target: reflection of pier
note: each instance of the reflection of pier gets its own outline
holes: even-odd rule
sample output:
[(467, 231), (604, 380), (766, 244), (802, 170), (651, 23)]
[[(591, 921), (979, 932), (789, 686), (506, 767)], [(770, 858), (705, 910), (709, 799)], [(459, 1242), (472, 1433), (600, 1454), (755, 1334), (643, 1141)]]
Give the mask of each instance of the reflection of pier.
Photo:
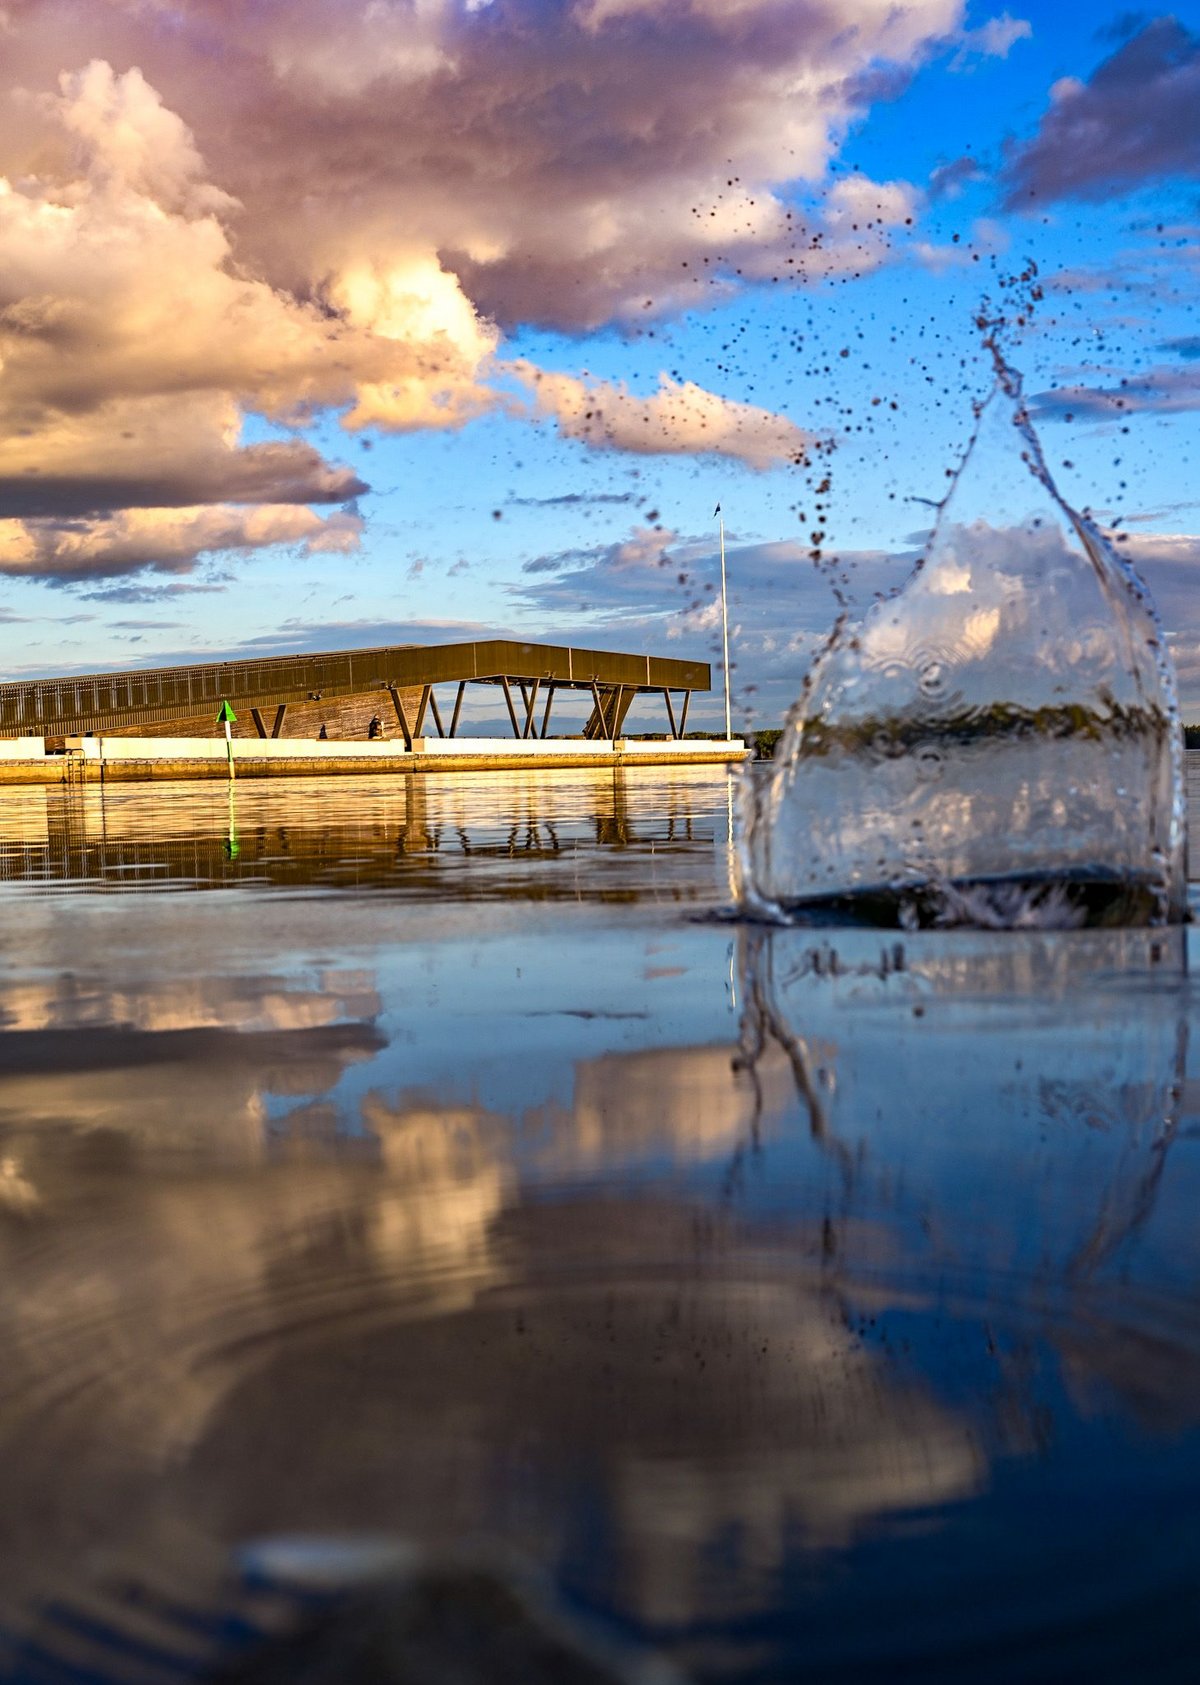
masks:
[[(144, 889), (151, 884), (216, 888), (250, 881), (292, 885), (384, 886), (402, 881), (406, 890), (442, 891), (455, 867), (469, 867), (472, 896), (515, 892), (531, 867), (561, 872), (563, 894), (579, 894), (573, 866), (586, 854), (595, 866), (608, 855), (645, 849), (669, 872), (671, 860), (713, 848), (725, 784), (703, 769), (563, 774), (550, 782), (530, 772), (505, 773), (465, 792), (457, 782), (434, 783), (411, 773), (372, 787), (368, 818), (358, 780), (274, 782), (226, 787), (188, 785), (175, 802), (163, 803), (160, 790), (98, 784), (39, 786), (10, 791), (0, 815), (0, 881), (72, 882), (109, 890)], [(550, 880), (525, 877), (524, 894), (555, 894)], [(697, 802), (698, 787), (712, 789), (712, 817)], [(606, 893), (601, 879), (588, 887), (598, 895)]]

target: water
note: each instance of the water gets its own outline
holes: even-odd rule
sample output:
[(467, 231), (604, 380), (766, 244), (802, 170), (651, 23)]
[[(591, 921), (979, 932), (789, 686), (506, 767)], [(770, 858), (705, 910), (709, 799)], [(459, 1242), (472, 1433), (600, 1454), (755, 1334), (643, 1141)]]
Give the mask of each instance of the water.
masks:
[(1200, 1090), (1184, 929), (997, 933), (742, 928), (712, 916), (728, 900), (730, 787), (722, 773), (646, 771), (245, 785), (228, 795), (211, 787), (10, 792), (0, 806), (4, 971), (0, 981), (0, 1679), (153, 1682), (203, 1677), (302, 1599), (284, 1576), (246, 1571), (267, 1562), (471, 1546), (535, 1565), (574, 1616), (669, 1656), (688, 1676), (708, 1681), (1194, 1678), (1200, 1545)]
[(871, 922), (1005, 926), (1168, 923), (1184, 913), (1183, 746), (1173, 667), (1153, 605), (1136, 574), (1089, 520), (1069, 508), (1057, 493), (1022, 404), (1019, 378), (994, 349), (997, 381), (920, 562), (902, 588), (872, 605), (860, 620), (843, 614), (808, 675), (777, 748), (774, 775), (749, 793), (744, 830), (744, 896), (750, 908), (778, 919), (809, 902), (831, 902)]

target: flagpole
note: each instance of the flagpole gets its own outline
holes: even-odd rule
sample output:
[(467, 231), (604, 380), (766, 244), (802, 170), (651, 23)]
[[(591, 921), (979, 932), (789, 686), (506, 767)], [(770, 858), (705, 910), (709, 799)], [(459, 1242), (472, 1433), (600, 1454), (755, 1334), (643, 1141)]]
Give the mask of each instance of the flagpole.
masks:
[(723, 513), (719, 503), (715, 512), (720, 518), (721, 596), (722, 612), (725, 725), (725, 741), (732, 739), (731, 717), (728, 625), (726, 574), (725, 539)]

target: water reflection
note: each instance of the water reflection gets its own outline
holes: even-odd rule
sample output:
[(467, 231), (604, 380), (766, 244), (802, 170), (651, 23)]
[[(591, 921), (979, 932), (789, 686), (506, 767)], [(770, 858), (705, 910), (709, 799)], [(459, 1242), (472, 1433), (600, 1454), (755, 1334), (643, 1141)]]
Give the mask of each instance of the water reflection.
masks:
[(32, 787), (7, 790), (0, 806), (0, 880), (144, 892), (148, 887), (229, 887), (251, 883), (336, 887), (399, 887), (407, 895), (603, 897), (627, 892), (619, 882), (607, 883), (606, 855), (625, 851), (654, 859), (656, 884), (667, 894), (682, 889), (689, 876), (679, 857), (711, 852), (716, 830), (726, 828), (729, 780), (723, 769), (670, 767), (582, 772), (423, 775), (244, 781), (236, 786), (209, 784)]
[(170, 1151), (214, 1157), (255, 1157), (260, 1153), (270, 1097), (321, 1092), (333, 1087), (349, 1064), (371, 1058), (385, 1044), (374, 1022), (380, 1000), (368, 976), (334, 969), (307, 982), (275, 975), (157, 980), (123, 987), (77, 974), (14, 981), (0, 988), (0, 1024), (3, 1028), (3, 1074), (0, 1080), (0, 1134), (12, 1163), (33, 1138), (62, 1152), (117, 1153), (122, 1164), (142, 1145), (159, 1155)]
[[(6, 972), (0, 980), (0, 1470), (0, 1677), (18, 1680), (175, 1680), (209, 1667), (264, 1616), (257, 1593), (230, 1576), (233, 1549), (262, 1535), (397, 1535), (441, 1549), (469, 1538), (511, 1546), (546, 1569), (574, 1602), (662, 1645), (701, 1678), (893, 1678), (906, 1665), (928, 1679), (1093, 1676), (1189, 1677), (1200, 1438), (1196, 1077), (1182, 931), (995, 935), (741, 932), (657, 909), (657, 822), (648, 794), (619, 852), (621, 899), (598, 909), (428, 905), (340, 893), (296, 897), (253, 883), (235, 896), (6, 895)], [(691, 832), (673, 892), (691, 908), (719, 895), (723, 784), (696, 788)], [(737, 941), (738, 1021), (726, 983), (731, 937)], [(464, 828), (478, 837), (498, 821), (488, 804)], [(583, 803), (555, 827), (596, 828)], [(363, 829), (392, 823), (366, 806)]]
[(979, 1292), (1015, 1270), (1050, 1293), (1074, 1287), (1112, 1268), (1152, 1213), (1167, 1154), (1178, 1132), (1186, 1085), (1189, 1010), (1184, 935), (1179, 931), (1030, 934), (1016, 941), (963, 933), (954, 939), (885, 941), (880, 933), (840, 932), (825, 939), (786, 931), (743, 936), (748, 1001), (743, 1034), (751, 1064), (770, 1041), (786, 1052), (809, 1117), (811, 1134), (841, 1169), (843, 1206), (885, 1204), (897, 1228), (923, 1229), (943, 1282), (951, 1270), (966, 1289), (977, 1271)]

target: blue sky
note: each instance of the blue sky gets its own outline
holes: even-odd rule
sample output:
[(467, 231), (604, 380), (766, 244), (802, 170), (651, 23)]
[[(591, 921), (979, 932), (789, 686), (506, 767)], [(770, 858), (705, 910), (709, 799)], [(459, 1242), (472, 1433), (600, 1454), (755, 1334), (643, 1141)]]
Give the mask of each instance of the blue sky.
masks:
[(1185, 697), (1200, 711), (1200, 618), (1190, 580), (1200, 561), (1200, 501), (1192, 492), (1200, 396), (1195, 300), (1200, 219), (1200, 8), (1165, 15), (1039, 3), (1009, 11), (923, 0), (898, 14), (869, 0), (473, 0), (291, 0), (249, 9), (215, 0), (79, 7), (77, 29), (60, 28), (63, 6), (26, 0), (5, 10), (0, 213), (0, 664), (8, 675), (198, 659), (234, 652), (448, 639), (482, 630), (716, 658), (714, 504), (727, 517), (738, 705), (746, 722), (774, 724), (796, 692), (809, 652), (836, 605), (808, 549), (852, 557), (851, 584), (866, 599), (909, 567), (991, 379), (975, 318), (984, 296), (1014, 319), (1005, 334), (1064, 495), (1127, 529), (1171, 629)]

